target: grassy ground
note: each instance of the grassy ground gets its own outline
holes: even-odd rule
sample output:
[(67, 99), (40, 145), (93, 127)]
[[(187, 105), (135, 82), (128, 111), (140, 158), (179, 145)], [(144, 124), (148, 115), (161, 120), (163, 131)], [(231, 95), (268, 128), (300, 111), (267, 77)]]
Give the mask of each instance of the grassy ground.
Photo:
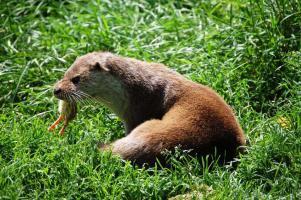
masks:
[[(0, 178), (0, 199), (25, 198), (51, 198), (146, 199), (164, 199), (185, 193), (184, 198), (244, 199), (249, 198), (262, 199), (275, 198), (296, 199), (301, 197), (301, 107), (300, 103), (301, 65), (301, 3), (297, 0), (277, 0), (255, 1), (251, 0), (221, 1), (176, 1), (160, 0), (123, 1), (95, 0), (89, 1), (5, 0), (0, 2)], [(193, 80), (210, 86), (219, 92), (234, 109), (249, 140), (248, 154), (241, 157), (237, 168), (214, 166), (211, 170), (193, 158), (187, 158), (180, 153), (172, 157), (173, 167), (169, 169), (139, 169), (108, 154), (98, 152), (96, 146), (98, 141), (107, 142), (123, 136), (122, 122), (106, 109), (98, 106), (82, 106), (76, 120), (69, 127), (64, 138), (47, 132), (47, 128), (57, 116), (57, 102), (52, 96), (51, 87), (63, 74), (77, 56), (96, 50), (108, 50), (119, 54), (144, 60), (162, 62)]]

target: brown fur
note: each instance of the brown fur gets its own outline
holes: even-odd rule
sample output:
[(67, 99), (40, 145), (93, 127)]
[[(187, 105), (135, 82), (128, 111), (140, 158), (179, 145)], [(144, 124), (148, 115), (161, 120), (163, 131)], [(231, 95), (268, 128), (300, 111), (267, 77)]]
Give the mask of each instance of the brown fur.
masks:
[[(93, 52), (78, 58), (66, 73), (63, 79), (55, 87), (62, 89), (61, 94), (55, 95), (59, 98), (66, 99), (65, 96), (71, 96), (78, 91), (88, 94), (87, 96), (100, 98), (103, 103), (114, 111), (125, 122), (126, 132), (127, 136), (118, 140), (102, 149), (110, 147), (113, 153), (118, 154), (124, 159), (130, 160), (140, 164), (145, 163), (153, 164), (156, 158), (161, 158), (161, 152), (165, 150), (171, 150), (178, 146), (185, 150), (190, 149), (199, 155), (204, 155), (212, 153), (216, 150), (219, 154), (223, 154), (226, 150), (226, 160), (230, 160), (237, 155), (237, 148), (245, 144), (245, 137), (231, 109), (219, 95), (208, 87), (198, 84), (186, 79), (181, 75), (175, 72), (161, 64), (145, 62), (133, 59), (121, 57), (110, 53)], [(78, 75), (81, 77), (79, 83), (75, 84), (70, 81), (73, 77)]]

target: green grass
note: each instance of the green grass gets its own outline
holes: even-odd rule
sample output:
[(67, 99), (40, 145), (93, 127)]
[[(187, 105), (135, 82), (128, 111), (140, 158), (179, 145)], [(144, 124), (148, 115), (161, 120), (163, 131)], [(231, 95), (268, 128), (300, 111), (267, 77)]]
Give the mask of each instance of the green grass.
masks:
[[(24, 198), (29, 199), (77, 198), (116, 199), (164, 199), (183, 194), (210, 199), (297, 199), (301, 197), (301, 105), (300, 101), (301, 73), (301, 3), (297, 0), (271, 0), (177, 1), (160, 0), (123, 1), (95, 0), (89, 1), (5, 0), (0, 2), (0, 169), (0, 199)], [(98, 142), (109, 142), (123, 136), (123, 129), (121, 121), (104, 108), (99, 106), (82, 106), (75, 121), (69, 126), (64, 137), (48, 133), (47, 128), (57, 116), (57, 101), (52, 95), (52, 86), (63, 74), (77, 56), (96, 50), (108, 50), (118, 54), (144, 60), (161, 62), (183, 74), (190, 79), (210, 86), (220, 93), (233, 108), (250, 142), (247, 154), (240, 157), (240, 163), (235, 170), (230, 166), (213, 166), (211, 170), (205, 165), (180, 153), (171, 156), (172, 169), (140, 169), (107, 153), (99, 152), (96, 147)]]

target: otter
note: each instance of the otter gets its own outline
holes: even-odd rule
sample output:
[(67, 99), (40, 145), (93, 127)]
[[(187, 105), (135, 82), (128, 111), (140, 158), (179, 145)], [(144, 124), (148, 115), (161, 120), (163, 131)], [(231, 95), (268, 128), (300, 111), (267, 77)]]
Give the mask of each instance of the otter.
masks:
[(231, 108), (217, 93), (207, 86), (193, 82), (162, 64), (142, 61), (131, 58), (123, 57), (107, 52), (92, 52), (77, 58), (67, 71), (62, 79), (55, 84), (54, 95), (59, 99), (73, 103), (83, 101), (87, 99), (96, 99), (113, 111), (124, 123), (126, 136), (110, 144), (100, 146), (100, 150), (111, 150), (113, 154), (120, 155), (122, 159), (133, 161), (134, 163), (151, 165), (162, 158), (162, 152), (166, 150), (172, 151), (175, 147), (186, 150), (201, 156), (218, 153), (226, 161), (232, 161), (238, 154), (238, 148), (245, 145), (245, 136)]

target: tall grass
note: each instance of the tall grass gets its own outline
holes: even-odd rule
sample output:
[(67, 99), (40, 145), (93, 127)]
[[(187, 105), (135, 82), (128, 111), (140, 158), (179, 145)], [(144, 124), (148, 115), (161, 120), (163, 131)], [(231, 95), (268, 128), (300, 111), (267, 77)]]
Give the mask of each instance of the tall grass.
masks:
[[(301, 149), (300, 87), (301, 81), (300, 69), (301, 51), (301, 3), (297, 0), (275, 0), (255, 1), (251, 0), (223, 1), (177, 1), (167, 0), (111, 1), (101, 0), (83, 1), (12, 0), (0, 2), (0, 166), (0, 199), (29, 198), (29, 199), (52, 198), (143, 199), (189, 198), (188, 197), (211, 199), (246, 199), (250, 198), (263, 199), (300, 199)], [(81, 107), (78, 117), (69, 127), (64, 138), (47, 132), (47, 127), (57, 116), (57, 102), (52, 95), (52, 85), (60, 78), (76, 57), (85, 53), (99, 50), (107, 50), (123, 55), (149, 61), (161, 62), (181, 73), (193, 81), (209, 85), (219, 92), (234, 109), (245, 132), (250, 141), (247, 154), (242, 156), (237, 167), (225, 166), (209, 166), (180, 152), (170, 156), (173, 163), (170, 169), (140, 169), (109, 154), (97, 151), (97, 142), (109, 142), (123, 136), (122, 122), (105, 108), (93, 105)]]

